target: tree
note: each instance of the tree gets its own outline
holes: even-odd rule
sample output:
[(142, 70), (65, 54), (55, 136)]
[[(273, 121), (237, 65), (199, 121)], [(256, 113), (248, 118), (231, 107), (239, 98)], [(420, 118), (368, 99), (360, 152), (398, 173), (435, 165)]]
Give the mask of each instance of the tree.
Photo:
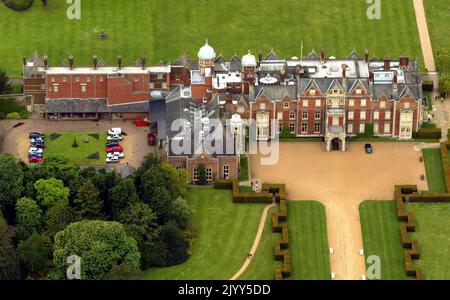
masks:
[(11, 87), (9, 83), (9, 78), (6, 73), (6, 72), (0, 69), (0, 94), (6, 94), (10, 92), (11, 91)]
[(5, 220), (0, 217), (0, 280), (16, 280), (20, 278), (19, 258), (16, 250), (13, 244), (13, 239), (15, 236), (15, 232), (12, 228), (7, 225)]
[(114, 187), (118, 185), (120, 180), (116, 172), (107, 172), (104, 170), (99, 171), (93, 178), (92, 176), (92, 182), (99, 192), (100, 199), (104, 202), (104, 210), (107, 215), (111, 215), (111, 203), (109, 197), (109, 190)]
[(185, 229), (188, 227), (189, 223), (191, 217), (193, 212), (191, 208), (189, 206), (186, 200), (180, 197), (174, 200), (170, 211), (170, 215), (169, 219), (176, 223), (177, 226), (183, 229)]
[(14, 222), (15, 216), (15, 205), (20, 196), (23, 191), (23, 173), (21, 167), (15, 158), (11, 155), (2, 153), (0, 156), (0, 209), (4, 217), (7, 219), (10, 224)]
[(46, 208), (49, 208), (61, 201), (67, 201), (70, 194), (70, 190), (64, 186), (64, 182), (61, 180), (53, 178), (48, 179), (41, 179), (37, 181), (34, 185), (37, 195), (36, 194), (37, 199), (40, 203), (40, 205)]
[(50, 261), (51, 249), (49, 245), (51, 244), (49, 239), (38, 234), (35, 233), (26, 240), (20, 242), (18, 247), (20, 260), (26, 267), (29, 272), (33, 273), (37, 272), (39, 273), (43, 273), (47, 271)]
[(445, 73), (442, 73), (440, 76), (439, 86), (440, 92), (443, 97), (447, 98), (449, 93), (450, 93), (450, 75)]
[(36, 232), (38, 232), (41, 226), (42, 216), (42, 211), (35, 201), (29, 198), (23, 198), (18, 200), (16, 206), (16, 215), (18, 227), (23, 230), (29, 234)]
[(140, 195), (141, 200), (145, 203), (149, 205), (152, 210), (156, 213), (160, 221), (165, 222), (163, 221), (167, 219), (170, 212), (171, 204), (171, 196), (167, 188), (169, 185), (169, 181), (170, 177), (168, 173), (163, 170), (160, 165), (155, 165), (150, 168), (146, 171), (142, 177), (141, 181), (141, 185), (139, 189)]
[(84, 219), (100, 219), (104, 217), (102, 211), (103, 207), (103, 203), (100, 197), (100, 193), (90, 181), (88, 181), (79, 188), (77, 197), (74, 202), (74, 207), (77, 214), (79, 218)]
[(109, 190), (109, 199), (111, 207), (111, 215), (113, 219), (117, 219), (124, 209), (125, 209), (129, 206), (139, 202), (139, 198), (137, 194), (136, 188), (132, 180), (124, 180), (114, 187)]
[(438, 48), (436, 52), (437, 64), (440, 72), (443, 73), (450, 72), (450, 50), (448, 49), (442, 48)]
[(168, 173), (169, 177), (169, 183), (168, 189), (173, 199), (180, 197), (186, 197), (188, 192), (189, 184), (188, 186), (189, 178), (189, 174), (186, 169), (177, 169), (173, 166), (167, 163), (162, 163), (161, 166), (164, 171)]
[(95, 221), (80, 221), (72, 224), (62, 231), (55, 235), (54, 258), (55, 272), (61, 277), (65, 277), (67, 266), (66, 260), (69, 256), (76, 255), (81, 258), (81, 279), (86, 280), (98, 280), (104, 278), (105, 275), (110, 272), (115, 265), (124, 264), (136, 269), (140, 268), (140, 254), (135, 240), (127, 235), (123, 225), (117, 222)]
[(198, 179), (197, 184), (200, 185), (207, 185), (208, 183), (206, 169), (205, 165), (202, 164), (198, 166)]
[(152, 251), (153, 249), (152, 245), (156, 242), (159, 233), (158, 226), (156, 222), (156, 216), (147, 204), (141, 203), (137, 203), (130, 206), (121, 214), (120, 221), (123, 224), (128, 235), (135, 239), (141, 254), (142, 268), (148, 268), (152, 266), (153, 258), (151, 262), (147, 261), (147, 251)]
[(131, 267), (128, 265), (122, 264), (120, 265), (115, 265), (108, 274), (105, 275), (104, 280), (139, 280), (141, 279), (143, 275), (141, 270)]
[(68, 201), (60, 201), (50, 208), (47, 212), (45, 216), (45, 222), (47, 231), (50, 236), (54, 236), (57, 232), (61, 231), (71, 223), (75, 221), (76, 217), (73, 209), (69, 206)]
[(188, 256), (189, 243), (186, 239), (183, 232), (173, 223), (171, 222), (161, 227), (160, 240), (165, 243), (167, 249), (166, 266), (171, 266), (180, 264), (184, 262), (188, 259), (189, 255)]

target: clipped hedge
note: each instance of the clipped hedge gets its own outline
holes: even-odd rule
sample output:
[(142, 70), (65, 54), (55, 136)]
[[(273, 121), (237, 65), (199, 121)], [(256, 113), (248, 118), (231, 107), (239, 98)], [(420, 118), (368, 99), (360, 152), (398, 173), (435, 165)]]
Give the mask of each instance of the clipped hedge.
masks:
[(434, 88), (434, 82), (431, 80), (423, 80), (422, 83), (422, 87), (423, 91), (428, 91), (432, 92)]
[(220, 180), (216, 180), (214, 183), (214, 189), (223, 190), (231, 190), (233, 187), (233, 181), (229, 180), (226, 180), (222, 179)]
[(441, 139), (442, 137), (442, 130), (439, 128), (421, 128), (415, 134), (415, 138), (424, 139)]

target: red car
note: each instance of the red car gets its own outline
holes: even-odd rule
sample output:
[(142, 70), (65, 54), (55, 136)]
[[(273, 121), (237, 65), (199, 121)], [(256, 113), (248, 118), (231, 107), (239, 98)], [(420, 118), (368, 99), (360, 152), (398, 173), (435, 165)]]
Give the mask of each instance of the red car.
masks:
[(123, 148), (119, 145), (118, 146), (114, 146), (108, 147), (107, 145), (106, 150), (107, 153), (119, 152), (123, 152)]
[(43, 162), (43, 158), (41, 157), (33, 156), (29, 158), (29, 163), (33, 164), (36, 163), (41, 163)]

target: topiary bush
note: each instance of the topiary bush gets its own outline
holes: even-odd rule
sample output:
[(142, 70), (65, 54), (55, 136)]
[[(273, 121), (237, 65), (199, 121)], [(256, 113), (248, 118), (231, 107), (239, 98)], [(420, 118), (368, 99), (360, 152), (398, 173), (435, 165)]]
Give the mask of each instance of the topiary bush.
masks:
[(72, 146), (74, 148), (78, 148), (79, 146), (77, 142), (77, 139), (75, 138), (73, 143)]
[(30, 8), (33, 3), (33, 0), (0, 0), (5, 6), (15, 11), (24, 11)]

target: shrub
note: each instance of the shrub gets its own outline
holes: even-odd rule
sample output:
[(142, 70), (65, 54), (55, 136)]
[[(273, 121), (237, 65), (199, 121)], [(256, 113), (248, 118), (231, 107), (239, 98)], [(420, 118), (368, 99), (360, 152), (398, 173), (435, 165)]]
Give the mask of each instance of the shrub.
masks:
[(18, 112), (14, 112), (12, 113), (8, 113), (6, 116), (7, 119), (13, 119), (17, 120), (20, 119), (20, 114)]
[(197, 184), (200, 185), (206, 185), (208, 184), (206, 171), (206, 167), (204, 165), (200, 165), (199, 164), (198, 169), (199, 174)]
[(294, 133), (291, 133), (289, 128), (284, 128), (281, 133), (279, 137), (281, 139), (292, 139), (296, 137)]
[(231, 190), (233, 187), (233, 182), (229, 180), (225, 180), (221, 179), (223, 180), (216, 180), (214, 183), (214, 189), (225, 190)]
[(7, 7), (13, 10), (18, 11), (24, 11), (30, 8), (33, 2), (33, 0), (1, 0), (2, 3)]

